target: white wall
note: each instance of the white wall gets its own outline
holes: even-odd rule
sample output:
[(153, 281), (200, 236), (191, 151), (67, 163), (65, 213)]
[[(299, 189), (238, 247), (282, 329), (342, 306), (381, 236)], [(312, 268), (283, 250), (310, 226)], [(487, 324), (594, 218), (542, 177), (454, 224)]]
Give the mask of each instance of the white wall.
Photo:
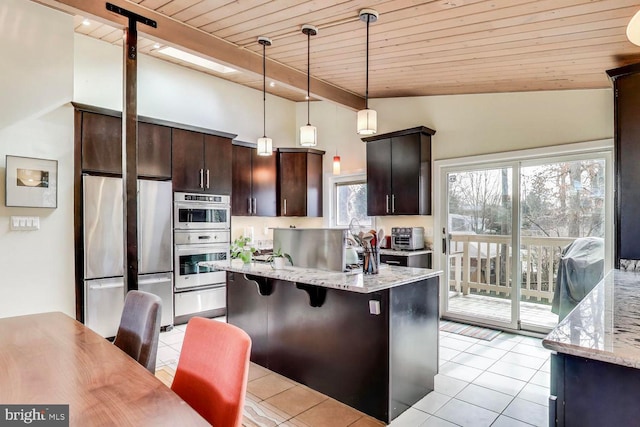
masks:
[[(0, 6), (0, 46), (3, 53), (3, 77), (0, 83), (0, 162), (0, 270), (0, 317), (47, 311), (61, 311), (74, 316), (75, 300), (73, 262), (73, 110), (67, 103), (72, 99), (73, 71), (73, 20), (70, 16), (25, 0), (4, 0)], [(5, 207), (5, 155), (13, 155), (58, 160), (58, 205), (57, 209)], [(12, 216), (40, 216), (40, 231), (10, 231), (8, 219)]]
[[(263, 134), (263, 119), (262, 92), (226, 81), (218, 78), (145, 55), (140, 55), (138, 63), (138, 115), (146, 116), (236, 134), (238, 140), (254, 142)], [(122, 48), (83, 35), (75, 34), (75, 60), (74, 101), (90, 105), (122, 111)], [(276, 146), (295, 146), (295, 103), (278, 97), (267, 95), (267, 135), (272, 138)]]
[[(589, 90), (557, 91), (398, 98), (378, 99), (370, 100), (370, 105), (378, 112), (378, 134), (424, 125), (437, 131), (432, 138), (432, 158), (436, 160), (549, 146), (586, 141), (613, 138), (613, 95), (611, 89)], [(366, 170), (366, 147), (355, 131), (356, 115), (354, 111), (326, 102), (312, 102), (311, 107), (311, 123), (318, 128), (318, 149), (326, 151), (323, 167), (325, 174), (331, 174), (333, 156), (337, 151), (341, 158), (342, 173), (352, 173)], [(376, 226), (390, 232), (391, 226), (425, 226), (428, 241), (432, 243), (433, 221), (432, 216), (391, 216), (376, 218)], [(297, 127), (307, 123), (307, 103), (297, 103), (296, 115)], [(331, 195), (325, 187), (325, 199)]]
[[(424, 125), (437, 131), (432, 140), (432, 156), (436, 160), (533, 148), (609, 138), (613, 138), (613, 96), (611, 88), (594, 90), (552, 91), (468, 95), (407, 97), (370, 100), (370, 105), (378, 112), (378, 134)], [(331, 160), (337, 149), (342, 161), (342, 172), (349, 173), (366, 169), (365, 145), (355, 131), (356, 115), (354, 111), (326, 102), (312, 102), (311, 107), (311, 123), (318, 128), (318, 148), (327, 152), (324, 164), (324, 172), (331, 172)], [(296, 112), (297, 128), (307, 122), (307, 104), (302, 102), (297, 104)]]
[(0, 52), (2, 52), (2, 70), (0, 84), (0, 129), (29, 117), (37, 117), (71, 100), (73, 77), (73, 52), (70, 46), (73, 34), (72, 18), (68, 15), (41, 6), (33, 2), (24, 0), (3, 0), (0, 4)]

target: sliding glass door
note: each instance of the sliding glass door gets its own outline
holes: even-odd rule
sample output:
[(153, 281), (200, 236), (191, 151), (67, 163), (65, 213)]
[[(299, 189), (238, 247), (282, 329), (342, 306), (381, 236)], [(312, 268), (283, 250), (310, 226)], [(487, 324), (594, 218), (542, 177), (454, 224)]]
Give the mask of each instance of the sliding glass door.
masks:
[(449, 281), (447, 313), (460, 319), (473, 321), (510, 328), (514, 328), (516, 315), (514, 311), (516, 298), (511, 285), (513, 277), (512, 252), (512, 225), (514, 220), (512, 199), (513, 177), (514, 168), (510, 165), (494, 166), (495, 167), (451, 170), (446, 172), (447, 198), (447, 264)]
[(601, 245), (604, 257), (607, 237), (611, 232), (610, 205), (610, 155), (607, 151), (558, 157), (537, 157), (531, 160), (479, 163), (439, 168), (440, 184), (442, 248), (441, 267), (444, 271), (443, 316), (457, 320), (507, 329), (521, 329), (539, 332), (548, 331), (558, 323), (557, 309), (552, 311), (552, 303), (558, 280), (558, 271), (563, 255), (572, 244), (587, 237)]

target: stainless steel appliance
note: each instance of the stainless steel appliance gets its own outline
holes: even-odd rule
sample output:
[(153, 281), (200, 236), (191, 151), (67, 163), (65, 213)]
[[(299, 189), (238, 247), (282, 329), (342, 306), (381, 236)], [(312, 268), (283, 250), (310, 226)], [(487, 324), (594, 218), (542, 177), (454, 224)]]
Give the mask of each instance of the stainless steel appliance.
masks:
[(392, 227), (391, 234), (391, 249), (398, 250), (418, 250), (424, 248), (424, 227)]
[(273, 237), (273, 247), (291, 255), (295, 267), (306, 267), (324, 270), (341, 272), (345, 270), (346, 251), (345, 246), (348, 230), (335, 228), (274, 228)]
[[(84, 306), (85, 324), (103, 336), (112, 338), (117, 331), (124, 303), (125, 290), (123, 274), (124, 264), (122, 180), (118, 178), (84, 175), (83, 181), (84, 273), (85, 293)], [(171, 218), (171, 182), (138, 180), (138, 205), (139, 289), (158, 295), (163, 300), (162, 315), (162, 327), (173, 326), (172, 247)]]
[[(199, 265), (200, 261), (211, 261), (226, 260), (230, 258), (230, 229), (229, 225), (230, 205), (230, 197), (183, 193), (174, 193), (174, 222), (175, 318), (175, 323), (183, 323), (193, 316), (213, 317), (225, 314), (226, 306), (226, 273)], [(201, 228), (197, 230), (198, 223)]]
[(189, 229), (198, 230), (211, 229), (230, 230), (230, 196), (222, 195), (211, 195), (184, 193), (176, 192), (174, 195), (174, 229), (189, 230)]

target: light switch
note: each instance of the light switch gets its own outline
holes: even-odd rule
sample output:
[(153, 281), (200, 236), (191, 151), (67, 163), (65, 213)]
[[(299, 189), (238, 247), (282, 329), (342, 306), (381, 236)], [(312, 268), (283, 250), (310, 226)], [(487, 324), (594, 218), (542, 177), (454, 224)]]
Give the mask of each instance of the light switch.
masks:
[(36, 217), (11, 216), (10, 221), (10, 230), (25, 231), (38, 230), (40, 227), (39, 217), (35, 216)]

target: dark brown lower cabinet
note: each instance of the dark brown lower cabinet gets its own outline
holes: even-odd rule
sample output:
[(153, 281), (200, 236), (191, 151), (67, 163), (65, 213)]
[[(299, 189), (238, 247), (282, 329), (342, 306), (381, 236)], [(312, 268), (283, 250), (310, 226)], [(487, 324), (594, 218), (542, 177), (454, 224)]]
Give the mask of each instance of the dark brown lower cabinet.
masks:
[(551, 356), (551, 376), (549, 410), (549, 426), (585, 427), (620, 426), (638, 426), (640, 421), (640, 406), (637, 399), (640, 394), (640, 369), (559, 353)]
[(411, 254), (409, 253), (404, 255), (388, 254), (380, 254), (380, 262), (385, 263), (390, 265), (394, 265), (407, 267), (424, 268), (432, 268), (432, 253)]
[[(438, 313), (439, 279), (435, 277), (368, 294), (227, 272), (227, 321), (245, 330), (252, 338), (252, 361), (342, 402), (387, 423), (396, 417), (434, 389), (434, 378), (438, 370)], [(381, 314), (370, 314), (371, 300), (380, 301)]]

